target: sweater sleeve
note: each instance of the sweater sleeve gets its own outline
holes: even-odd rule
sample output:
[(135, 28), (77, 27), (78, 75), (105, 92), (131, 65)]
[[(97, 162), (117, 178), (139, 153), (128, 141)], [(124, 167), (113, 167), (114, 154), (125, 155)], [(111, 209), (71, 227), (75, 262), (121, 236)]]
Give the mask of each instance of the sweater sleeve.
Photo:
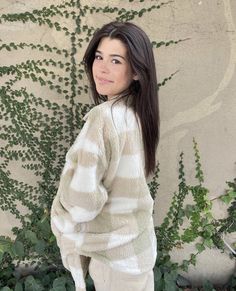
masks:
[(80, 223), (87, 222), (94, 219), (99, 214), (107, 199), (107, 192), (102, 182), (107, 165), (107, 158), (105, 149), (105, 145), (107, 138), (104, 133), (105, 132), (103, 119), (95, 107), (86, 117), (85, 115), (86, 122), (75, 142), (66, 155), (66, 162), (61, 177), (57, 195), (59, 195), (60, 202), (74, 223)]
[[(84, 231), (84, 225), (89, 221), (93, 220), (101, 211), (108, 198), (107, 191), (103, 185), (104, 172), (106, 171), (108, 158), (106, 149), (108, 142), (106, 137), (103, 117), (94, 108), (84, 117), (86, 121), (80, 133), (66, 155), (66, 160), (59, 183), (58, 191), (52, 205), (51, 212), (51, 227), (53, 232), (56, 237), (58, 246), (59, 246), (63, 263), (65, 267), (73, 273), (70, 263), (71, 258), (76, 255), (76, 246), (78, 243), (78, 234)], [(81, 269), (81, 255), (79, 259), (74, 259), (74, 262), (77, 261), (77, 268)], [(76, 269), (75, 263), (73, 263), (73, 270)]]

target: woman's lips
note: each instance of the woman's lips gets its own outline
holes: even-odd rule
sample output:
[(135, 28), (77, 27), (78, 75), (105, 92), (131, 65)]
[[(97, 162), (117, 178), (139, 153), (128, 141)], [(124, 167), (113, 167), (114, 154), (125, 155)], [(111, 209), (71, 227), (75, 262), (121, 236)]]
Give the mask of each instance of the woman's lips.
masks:
[(96, 77), (96, 78), (100, 84), (106, 84), (114, 82), (112, 81), (104, 78), (98, 77)]

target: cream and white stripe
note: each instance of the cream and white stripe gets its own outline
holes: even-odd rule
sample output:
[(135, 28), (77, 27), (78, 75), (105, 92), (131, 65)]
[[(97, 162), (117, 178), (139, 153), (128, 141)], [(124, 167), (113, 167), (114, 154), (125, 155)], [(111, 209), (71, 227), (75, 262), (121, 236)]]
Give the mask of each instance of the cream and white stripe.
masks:
[(87, 121), (66, 156), (66, 161), (61, 177), (58, 191), (52, 205), (51, 214), (51, 222), (52, 230), (56, 237), (61, 253), (63, 264), (71, 273), (74, 279), (77, 291), (86, 291), (84, 278), (88, 267), (89, 258), (93, 257), (108, 264), (114, 269), (132, 274), (140, 274), (151, 270), (154, 266), (156, 258), (156, 242), (152, 217), (153, 203), (147, 184), (144, 170), (142, 136), (134, 112), (121, 101), (112, 106), (114, 100), (103, 103), (93, 108), (83, 119)]

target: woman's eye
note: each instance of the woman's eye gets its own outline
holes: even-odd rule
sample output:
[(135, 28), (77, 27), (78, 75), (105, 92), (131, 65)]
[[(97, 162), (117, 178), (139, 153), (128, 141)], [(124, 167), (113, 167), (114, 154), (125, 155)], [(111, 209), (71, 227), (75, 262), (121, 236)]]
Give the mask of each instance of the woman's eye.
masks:
[(101, 60), (103, 58), (99, 55), (95, 55), (95, 59), (97, 60)]
[(112, 63), (117, 64), (121, 64), (121, 62), (119, 60), (115, 59), (114, 60), (113, 58)]

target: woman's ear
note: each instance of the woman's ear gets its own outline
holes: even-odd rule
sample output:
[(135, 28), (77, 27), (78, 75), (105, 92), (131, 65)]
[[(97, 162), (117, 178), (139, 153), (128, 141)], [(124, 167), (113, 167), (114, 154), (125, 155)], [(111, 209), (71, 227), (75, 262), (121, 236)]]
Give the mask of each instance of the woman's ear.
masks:
[(139, 79), (137, 74), (134, 74), (133, 76), (133, 80), (138, 80)]

